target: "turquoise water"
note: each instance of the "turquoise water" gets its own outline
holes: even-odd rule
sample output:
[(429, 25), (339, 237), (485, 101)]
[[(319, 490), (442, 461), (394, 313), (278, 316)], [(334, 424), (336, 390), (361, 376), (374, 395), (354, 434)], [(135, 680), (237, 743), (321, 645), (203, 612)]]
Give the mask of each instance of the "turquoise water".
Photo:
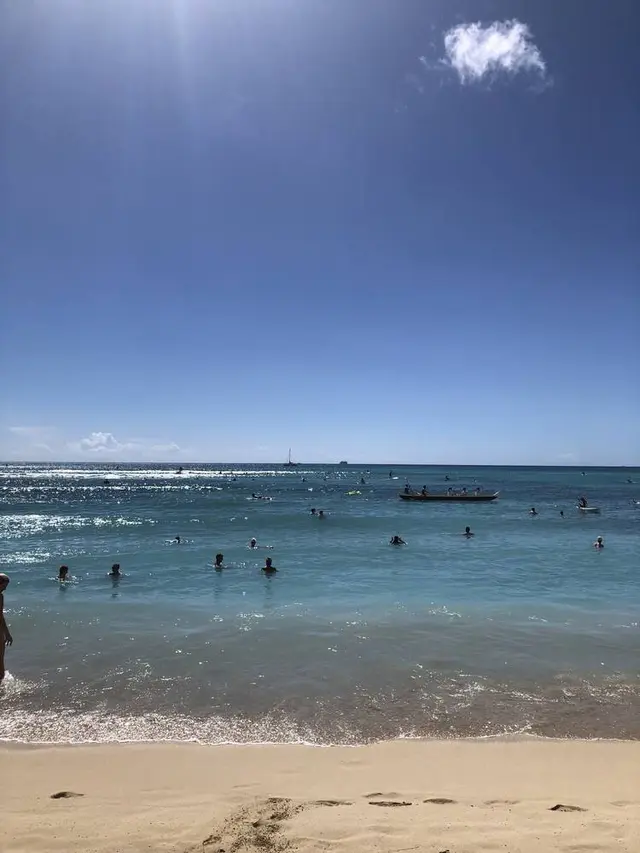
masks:
[[(179, 475), (168, 466), (6, 465), (0, 475), (0, 569), (12, 577), (4, 600), (15, 643), (5, 655), (10, 676), (0, 689), (0, 738), (40, 741), (171, 739), (353, 743), (398, 736), (482, 735), (524, 731), (553, 736), (632, 737), (640, 736), (640, 469), (625, 469), (401, 467), (390, 480), (388, 467), (359, 468), (192, 465)], [(500, 500), (486, 504), (405, 503), (396, 496), (407, 478), (415, 489), (445, 490), (449, 486), (500, 490)], [(583, 492), (602, 513), (586, 517), (576, 510), (576, 498)], [(62, 586), (55, 578), (61, 563), (69, 565), (73, 581)], [(259, 569), (270, 555), (279, 572), (268, 578)], [(106, 576), (113, 562), (120, 562), (124, 576), (116, 582)], [(211, 564), (217, 551), (223, 552), (225, 568), (218, 573)], [(409, 543), (394, 549), (387, 542), (397, 532)], [(606, 539), (603, 552), (591, 547), (598, 534)], [(251, 536), (273, 549), (247, 547)], [(310, 508), (324, 509), (326, 520), (311, 517)], [(477, 534), (469, 540), (460, 535), (467, 524)], [(252, 500), (252, 491), (272, 500)]]

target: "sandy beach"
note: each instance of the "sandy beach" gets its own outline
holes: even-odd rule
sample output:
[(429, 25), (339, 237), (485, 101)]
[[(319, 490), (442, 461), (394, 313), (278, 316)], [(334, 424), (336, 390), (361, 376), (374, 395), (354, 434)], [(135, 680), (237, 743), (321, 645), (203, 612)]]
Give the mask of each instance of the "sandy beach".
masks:
[(5, 853), (37, 853), (41, 851), (167, 851), (216, 853), (236, 851), (364, 851), (434, 853), (471, 853), (494, 850), (522, 853), (549, 851), (613, 851), (635, 853), (640, 849), (640, 742), (489, 740), (485, 741), (399, 741), (353, 748), (317, 748), (301, 746), (223, 746), (143, 744), (43, 747), (4, 745), (0, 750), (0, 775), (3, 791), (0, 849)]

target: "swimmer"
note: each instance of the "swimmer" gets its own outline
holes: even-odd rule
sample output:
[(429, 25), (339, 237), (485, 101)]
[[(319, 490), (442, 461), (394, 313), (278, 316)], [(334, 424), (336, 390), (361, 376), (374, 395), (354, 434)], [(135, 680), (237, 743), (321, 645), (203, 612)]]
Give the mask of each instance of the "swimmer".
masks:
[(173, 541), (177, 544), (181, 544), (181, 538), (178, 534), (174, 539)]
[(121, 577), (120, 564), (116, 563), (112, 565), (111, 572), (107, 574), (110, 577)]
[(538, 515), (538, 513), (534, 506), (532, 507), (529, 512), (530, 515), (534, 516)]
[(464, 532), (465, 533), (461, 534), (467, 538), (469, 538), (475, 535), (471, 530), (469, 526), (466, 526)]
[(400, 536), (396, 535), (395, 535), (390, 538), (389, 544), (398, 546), (401, 545), (405, 545), (407, 544), (405, 540), (403, 540)]
[(362, 478), (361, 476), (360, 480), (360, 484), (364, 485), (365, 483), (366, 485), (366, 481), (363, 476)]
[(596, 540), (593, 544), (593, 548), (594, 547), (599, 550), (604, 548), (603, 536), (598, 536)]
[(219, 569), (223, 568), (223, 554), (221, 553), (217, 553), (215, 557), (215, 559), (214, 568)]
[(0, 681), (4, 678), (5, 674), (4, 660), (5, 650), (5, 646), (11, 646), (13, 641), (12, 636), (8, 628), (4, 615), (4, 593), (10, 581), (9, 577), (5, 573), (0, 573)]
[(272, 558), (267, 557), (265, 561), (265, 565), (262, 569), (263, 572), (268, 575), (272, 574), (278, 571), (276, 567), (272, 565)]
[(310, 513), (312, 516), (316, 516), (317, 515), (317, 511), (315, 507), (313, 507), (312, 509), (311, 507)]
[(67, 565), (62, 565), (59, 569), (58, 580), (61, 582), (65, 582), (67, 579), (69, 570)]
[(560, 512), (560, 515), (563, 519), (564, 517), (564, 513), (562, 509)]
[(255, 538), (251, 538), (250, 542), (249, 543), (249, 548), (253, 549), (257, 549), (258, 547), (257, 541)]
[(325, 520), (326, 518), (324, 511), (325, 510), (319, 510), (318, 513), (317, 517), (320, 519)]

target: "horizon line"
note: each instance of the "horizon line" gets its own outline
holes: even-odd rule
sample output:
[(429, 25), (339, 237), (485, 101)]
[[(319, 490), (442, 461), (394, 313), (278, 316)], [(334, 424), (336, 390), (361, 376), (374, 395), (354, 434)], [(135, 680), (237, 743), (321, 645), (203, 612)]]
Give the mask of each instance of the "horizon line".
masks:
[[(378, 467), (393, 468), (412, 467), (457, 468), (573, 468), (580, 470), (603, 468), (617, 469), (640, 468), (640, 464), (609, 465), (587, 464), (565, 464), (519, 463), (515, 464), (503, 463), (443, 463), (407, 462), (296, 462), (295, 467)], [(0, 460), (1, 466), (18, 465), (99, 465), (110, 466), (123, 465), (132, 466), (155, 465), (184, 469), (189, 467), (210, 466), (231, 467), (241, 465), (258, 465), (276, 468), (293, 468), (286, 462), (260, 461), (245, 461), (237, 460), (233, 462), (213, 461), (199, 461), (181, 462), (146, 460), (129, 461), (99, 460)]]

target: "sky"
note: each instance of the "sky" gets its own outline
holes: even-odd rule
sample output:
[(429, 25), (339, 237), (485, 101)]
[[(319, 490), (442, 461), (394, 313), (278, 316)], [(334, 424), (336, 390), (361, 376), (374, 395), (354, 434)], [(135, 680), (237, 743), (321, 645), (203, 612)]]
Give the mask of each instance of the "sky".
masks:
[(289, 451), (300, 462), (640, 465), (640, 53), (638, 0), (526, 0), (110, 0), (107, 4), (74, 0), (0, 0), (0, 459), (29, 461), (283, 461)]

